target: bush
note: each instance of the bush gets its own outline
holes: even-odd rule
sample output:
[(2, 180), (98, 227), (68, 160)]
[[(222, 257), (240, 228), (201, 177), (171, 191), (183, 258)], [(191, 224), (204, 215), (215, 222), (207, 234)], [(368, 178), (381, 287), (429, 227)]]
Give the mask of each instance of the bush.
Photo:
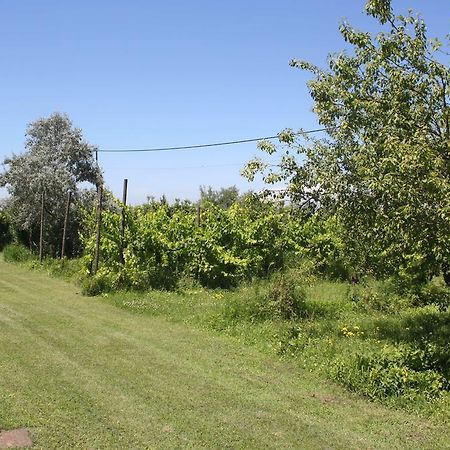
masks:
[(6, 245), (10, 244), (12, 242), (13, 238), (12, 226), (11, 226), (10, 222), (7, 217), (4, 213), (0, 212), (0, 251), (4, 249)]
[(438, 397), (448, 386), (448, 381), (440, 371), (442, 359), (441, 351), (439, 347), (426, 346), (422, 348), (413, 347), (406, 344), (399, 344), (395, 346), (386, 344), (380, 352), (369, 355), (359, 353), (345, 359), (338, 359), (331, 370), (332, 377), (350, 389), (373, 399), (384, 399), (390, 397), (403, 397), (412, 400), (420, 396), (429, 399)]
[[(70, 259), (62, 259), (46, 258), (40, 266), (45, 270), (52, 276), (59, 277), (65, 279), (77, 279), (82, 265), (82, 261), (78, 258)], [(36, 264), (37, 260), (32, 263)]]
[(368, 283), (353, 285), (349, 287), (347, 294), (347, 299), (357, 305), (362, 311), (378, 311), (395, 313), (412, 305), (411, 298), (407, 295), (401, 295), (395, 292), (395, 290), (390, 283), (386, 282), (384, 283), (378, 282), (380, 283)]
[(450, 307), (450, 290), (447, 286), (441, 285), (434, 283), (429, 283), (423, 286), (422, 286), (412, 293), (411, 296), (412, 301), (415, 306), (425, 306), (431, 304), (436, 305), (439, 309), (443, 311)]
[(10, 262), (24, 262), (35, 259), (36, 257), (31, 251), (21, 244), (17, 244), (13, 243), (6, 246), (3, 251), (5, 261)]
[[(126, 226), (124, 238), (120, 232), (120, 216), (114, 208), (104, 211), (102, 216), (101, 257), (100, 265), (119, 283), (119, 288), (146, 289), (175, 289), (182, 277), (192, 277), (205, 287), (214, 288), (232, 288), (255, 277), (265, 277), (283, 268), (285, 255), (292, 246), (286, 239), (288, 214), (279, 211), (275, 206), (267, 205), (260, 211), (249, 206), (236, 203), (226, 210), (210, 205), (204, 205), (201, 214), (201, 226), (196, 225), (196, 209), (178, 210), (162, 204), (151, 209), (144, 207), (130, 207), (126, 209)], [(81, 240), (84, 246), (85, 270), (89, 269), (95, 255), (95, 216), (93, 211), (86, 213)], [(124, 250), (124, 261), (120, 263), (122, 247)]]
[(95, 275), (84, 278), (81, 283), (82, 294), (88, 296), (96, 296), (111, 290), (110, 280), (103, 274), (100, 273)]
[(255, 322), (274, 319), (281, 320), (294, 320), (307, 315), (306, 296), (306, 292), (303, 286), (291, 274), (278, 274), (269, 281), (253, 282), (253, 289), (244, 289), (241, 295), (235, 295), (225, 301), (223, 307), (221, 314), (221, 322), (229, 325), (241, 321)]
[(291, 274), (277, 274), (272, 280), (266, 300), (268, 310), (273, 316), (288, 320), (299, 318), (306, 314), (306, 292), (303, 286), (299, 284), (297, 280)]

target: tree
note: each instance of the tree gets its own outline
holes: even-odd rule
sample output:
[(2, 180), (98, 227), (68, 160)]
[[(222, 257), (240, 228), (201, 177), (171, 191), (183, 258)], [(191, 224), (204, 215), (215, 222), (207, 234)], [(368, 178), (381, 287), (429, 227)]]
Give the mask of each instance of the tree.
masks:
[(0, 203), (0, 252), (4, 247), (11, 242), (13, 237), (9, 218), (5, 212), (3, 210), (1, 202)]
[(239, 189), (235, 186), (226, 187), (226, 188), (223, 187), (218, 190), (214, 190), (211, 186), (200, 186), (200, 203), (209, 202), (224, 209), (227, 209), (239, 199)]
[[(423, 19), (410, 13), (405, 16), (394, 16), (388, 0), (371, 0), (365, 10), (387, 28), (375, 36), (355, 29), (345, 22), (340, 27), (341, 35), (353, 48), (353, 54), (342, 53), (330, 56), (327, 69), (323, 70), (305, 61), (293, 60), (291, 65), (314, 74), (309, 87), (319, 122), (328, 128), (328, 138), (300, 143), (297, 135), (290, 130), (280, 133), (280, 141), (287, 145), (277, 170), (272, 170), (260, 161), (250, 161), (245, 173), (251, 177), (258, 171), (262, 171), (267, 181), (286, 181), (288, 194), (297, 202), (313, 201), (329, 213), (338, 215), (346, 231), (346, 242), (354, 257), (353, 264), (376, 270), (380, 275), (395, 274), (411, 277), (416, 281), (423, 281), (443, 270), (446, 277), (450, 258), (450, 126), (449, 93), (450, 75), (449, 66), (442, 62), (446, 54), (441, 51), (442, 43), (436, 39), (428, 39)], [(262, 142), (259, 147), (271, 154), (278, 149), (269, 142)], [(303, 154), (303, 161), (298, 161), (294, 153)]]
[[(7, 203), (7, 208), (16, 227), (20, 230), (27, 230), (30, 234), (30, 243), (35, 241), (36, 230), (39, 228), (41, 195), (45, 193), (46, 241), (51, 247), (54, 254), (59, 249), (67, 192), (71, 191), (75, 200), (80, 197), (80, 183), (85, 182), (95, 184), (101, 182), (101, 175), (93, 156), (95, 148), (83, 140), (81, 129), (74, 128), (69, 118), (63, 114), (55, 113), (48, 118), (39, 119), (28, 126), (26, 134), (25, 152), (5, 159), (4, 164), (7, 168), (0, 176), (0, 186), (6, 186), (10, 196)], [(72, 228), (72, 238), (77, 234)]]

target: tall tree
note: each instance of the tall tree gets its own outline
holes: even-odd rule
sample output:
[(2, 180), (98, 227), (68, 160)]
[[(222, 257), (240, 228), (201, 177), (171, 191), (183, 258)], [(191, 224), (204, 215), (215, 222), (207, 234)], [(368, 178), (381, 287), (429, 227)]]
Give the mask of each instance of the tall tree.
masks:
[(224, 187), (217, 190), (214, 189), (210, 186), (200, 186), (200, 203), (210, 202), (215, 205), (219, 206), (224, 209), (228, 209), (231, 205), (237, 201), (240, 197), (238, 188), (236, 186)]
[[(338, 214), (344, 225), (349, 246), (360, 249), (360, 265), (375, 264), (379, 273), (395, 273), (423, 280), (443, 270), (447, 274), (450, 257), (450, 110), (450, 73), (441, 41), (427, 38), (425, 22), (414, 14), (394, 16), (388, 0), (371, 0), (366, 6), (366, 11), (380, 21), (386, 30), (375, 35), (355, 29), (346, 22), (340, 26), (341, 35), (353, 48), (352, 54), (342, 53), (330, 56), (327, 69), (323, 70), (305, 61), (293, 60), (291, 65), (314, 74), (309, 87), (319, 121), (329, 129), (328, 138), (299, 144), (296, 134), (289, 129), (280, 134), (280, 141), (288, 145), (278, 170), (271, 170), (260, 161), (252, 161), (245, 170), (250, 178), (258, 171), (264, 172), (267, 180), (286, 181), (290, 196), (299, 201), (315, 200), (323, 208)], [(273, 144), (264, 141), (259, 146), (270, 153), (277, 151)], [(301, 162), (291, 154), (293, 149), (305, 157)]]
[(94, 158), (95, 147), (89, 144), (83, 139), (81, 129), (75, 128), (66, 114), (54, 113), (50, 117), (37, 120), (29, 125), (26, 132), (25, 152), (5, 159), (5, 170), (0, 176), (0, 186), (6, 186), (10, 195), (7, 206), (16, 227), (22, 230), (35, 231), (38, 227), (40, 216), (39, 208), (41, 193), (45, 191), (45, 211), (47, 219), (46, 236), (47, 242), (53, 244), (54, 249), (59, 248), (60, 230), (63, 221), (67, 191), (71, 191), (75, 198), (80, 194), (80, 183), (87, 182), (95, 184), (101, 181), (101, 175)]

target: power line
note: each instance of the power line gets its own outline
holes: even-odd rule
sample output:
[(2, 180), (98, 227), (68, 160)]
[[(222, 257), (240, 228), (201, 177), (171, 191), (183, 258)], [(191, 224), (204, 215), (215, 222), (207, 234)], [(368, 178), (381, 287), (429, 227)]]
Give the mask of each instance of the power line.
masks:
[(108, 170), (177, 170), (196, 169), (211, 168), (234, 167), (241, 166), (246, 163), (244, 162), (240, 163), (221, 164), (209, 165), (186, 166), (182, 166), (176, 167), (177, 166), (168, 167), (142, 167), (144, 166), (136, 167), (103, 167), (103, 169)]
[[(183, 150), (203, 148), (223, 146), (233, 145), (252, 142), (255, 142), (263, 140), (271, 140), (279, 138), (279, 134), (274, 136), (271, 136), (239, 140), (223, 142), (204, 144), (184, 146), (172, 147), (151, 148), (143, 149), (99, 149), (98, 152), (107, 153), (116, 153), (123, 152), (121, 153), (142, 152), (157, 152), (164, 151)], [(293, 133), (296, 135), (300, 135), (316, 133), (330, 130), (336, 128), (335, 127), (331, 128), (324, 128), (302, 131), (304, 132)]]

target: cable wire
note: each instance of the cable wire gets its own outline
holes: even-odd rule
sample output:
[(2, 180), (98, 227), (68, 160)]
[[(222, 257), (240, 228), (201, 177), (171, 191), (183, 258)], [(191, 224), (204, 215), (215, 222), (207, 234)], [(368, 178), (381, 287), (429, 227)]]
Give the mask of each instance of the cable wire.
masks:
[[(276, 139), (280, 136), (275, 134), (275, 136), (271, 136), (256, 138), (223, 142), (194, 145), (173, 147), (150, 148), (144, 149), (102, 149), (96, 150), (100, 153), (117, 153), (146, 152), (155, 152), (166, 151), (183, 150), (203, 148), (234, 145), (245, 143)], [(299, 135), (316, 133), (330, 130), (331, 128), (321, 128), (319, 129), (308, 130), (301, 132), (295, 133), (295, 135)]]

